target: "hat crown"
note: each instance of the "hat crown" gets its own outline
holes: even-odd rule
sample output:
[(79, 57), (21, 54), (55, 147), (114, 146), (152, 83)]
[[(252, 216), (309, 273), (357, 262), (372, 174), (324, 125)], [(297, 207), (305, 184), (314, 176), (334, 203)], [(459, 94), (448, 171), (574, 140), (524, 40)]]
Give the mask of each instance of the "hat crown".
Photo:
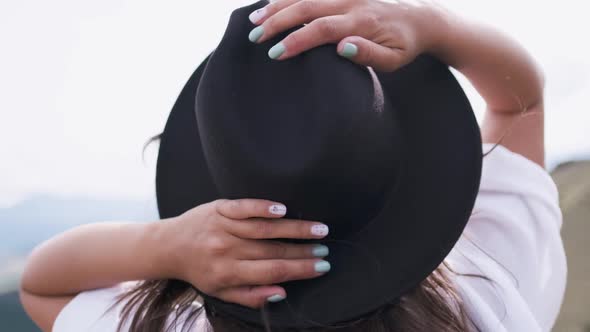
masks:
[(357, 231), (379, 211), (385, 194), (395, 182), (396, 170), (392, 170), (392, 165), (397, 165), (401, 148), (399, 129), (389, 102), (381, 97), (380, 85), (366, 67), (359, 66), (338, 56), (333, 45), (319, 47), (286, 61), (273, 61), (265, 54), (269, 48), (286, 36), (287, 32), (261, 45), (248, 42), (248, 32), (253, 28), (244, 11), (235, 11), (222, 41), (209, 60), (200, 82), (196, 99), (196, 114), (202, 146), (211, 176), (221, 196), (227, 198), (263, 198), (282, 202), (288, 206), (288, 217), (322, 221), (330, 225), (332, 236), (340, 236)]

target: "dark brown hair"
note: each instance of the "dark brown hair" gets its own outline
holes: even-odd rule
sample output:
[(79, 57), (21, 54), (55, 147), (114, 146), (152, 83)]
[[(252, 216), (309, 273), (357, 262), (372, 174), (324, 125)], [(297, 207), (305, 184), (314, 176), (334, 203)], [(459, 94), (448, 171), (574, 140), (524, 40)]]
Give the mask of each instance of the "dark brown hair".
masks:
[[(177, 280), (162, 280), (142, 281), (134, 288), (120, 295), (115, 305), (125, 301), (117, 331), (122, 332), (124, 324), (129, 321), (130, 325), (129, 332), (156, 332), (173, 331), (169, 328), (174, 326), (178, 318), (183, 316), (182, 331), (188, 331), (194, 327), (199, 316), (205, 314), (209, 323), (208, 331), (221, 332), (319, 332), (336, 330), (340, 332), (410, 332), (425, 331), (458, 332), (473, 331), (460, 297), (449, 275), (455, 272), (444, 262), (420, 284), (393, 304), (383, 306), (378, 310), (354, 321), (341, 323), (337, 326), (302, 329), (295, 329), (253, 325), (223, 314), (205, 302), (203, 306), (195, 306), (195, 302), (200, 300), (199, 291), (187, 283)], [(167, 321), (170, 316), (175, 317), (171, 324)], [(265, 314), (263, 308), (261, 314)]]

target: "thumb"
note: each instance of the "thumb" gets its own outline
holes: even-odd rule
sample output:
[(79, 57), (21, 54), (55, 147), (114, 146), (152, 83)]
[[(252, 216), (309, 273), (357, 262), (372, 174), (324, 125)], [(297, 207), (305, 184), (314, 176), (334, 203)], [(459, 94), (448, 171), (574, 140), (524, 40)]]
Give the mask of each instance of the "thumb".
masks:
[(238, 304), (255, 309), (260, 308), (268, 302), (279, 302), (286, 298), (286, 292), (282, 287), (270, 285), (272, 286), (242, 286), (229, 288), (219, 291), (215, 296), (226, 302), (229, 302)]
[(358, 36), (352, 36), (344, 39), (338, 44), (337, 49), (338, 54), (356, 63), (374, 68), (375, 70), (387, 72), (396, 70), (402, 66), (407, 62), (404, 50), (401, 49), (391, 48), (378, 44)]

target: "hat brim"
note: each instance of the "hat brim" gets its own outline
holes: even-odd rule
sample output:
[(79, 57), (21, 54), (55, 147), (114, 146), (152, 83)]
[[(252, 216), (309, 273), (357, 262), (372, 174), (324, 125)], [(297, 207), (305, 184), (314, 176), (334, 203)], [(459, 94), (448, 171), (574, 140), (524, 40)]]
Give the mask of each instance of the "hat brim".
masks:
[[(468, 100), (459, 84), (446, 65), (429, 56), (420, 56), (412, 63), (393, 73), (377, 73), (386, 98), (394, 105), (403, 132), (404, 152), (402, 171), (395, 189), (390, 194), (380, 214), (359, 233), (350, 238), (328, 241), (332, 271), (316, 279), (285, 283), (288, 300), (268, 306), (268, 317), (273, 325), (284, 327), (305, 327), (331, 325), (369, 313), (388, 303), (394, 301), (421, 282), (440, 265), (459, 238), (470, 216), (479, 188), (482, 154), (479, 128)], [(221, 198), (211, 178), (201, 145), (194, 107), (199, 80), (206, 66), (206, 59), (189, 79), (172, 110), (161, 138), (156, 177), (158, 207), (161, 218), (174, 217), (201, 204)], [(207, 297), (207, 301), (243, 320), (254, 323), (262, 323), (259, 311)]]

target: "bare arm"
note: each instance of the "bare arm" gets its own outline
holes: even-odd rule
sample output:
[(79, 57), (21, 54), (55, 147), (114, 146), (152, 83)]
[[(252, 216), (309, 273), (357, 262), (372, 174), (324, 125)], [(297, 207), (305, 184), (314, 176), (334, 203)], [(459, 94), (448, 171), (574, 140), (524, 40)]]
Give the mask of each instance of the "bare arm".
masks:
[(110, 286), (122, 281), (165, 277), (167, 275), (156, 268), (154, 263), (158, 261), (156, 248), (163, 246), (158, 241), (158, 231), (154, 224), (104, 223), (106, 224), (91, 224), (78, 227), (57, 236), (35, 248), (29, 258), (21, 282), (20, 298), (26, 311), (43, 331), (50, 331), (54, 321), (61, 309), (80, 291)]
[(543, 96), (544, 80), (542, 72), (528, 53), (515, 41), (494, 29), (459, 17), (451, 13), (444, 12), (443, 16), (447, 20), (446, 29), (440, 29), (439, 41), (433, 49), (433, 53), (466, 76), (485, 100), (487, 105), (482, 131), (483, 141), (487, 143), (501, 143), (512, 151), (520, 154), (544, 167), (544, 113)]
[(23, 291), (43, 296), (74, 295), (80, 291), (110, 286), (122, 281), (172, 277), (163, 270), (164, 265), (158, 263), (161, 247), (165, 244), (158, 238), (162, 236), (157, 222), (148, 224), (128, 223), (103, 223), (83, 225), (65, 232), (47, 241), (34, 249), (28, 260), (27, 266), (22, 279), (21, 287)]
[(321, 223), (284, 219), (270, 221), (265, 218), (280, 218), (286, 213), (284, 209), (270, 209), (278, 203), (261, 200), (220, 200), (199, 206), (178, 217), (145, 224), (129, 223), (106, 223), (83, 225), (52, 238), (34, 249), (28, 260), (21, 282), (20, 297), (26, 311), (43, 331), (50, 331), (57, 316), (63, 307), (79, 292), (113, 285), (125, 281), (159, 279), (177, 279), (186, 281), (208, 294), (228, 301), (251, 307), (260, 307), (271, 295), (285, 297), (285, 290), (276, 284), (290, 280), (318, 277), (327, 271), (316, 271), (315, 265), (326, 252), (317, 253), (315, 245), (284, 244), (272, 241), (254, 241), (261, 239), (293, 238), (298, 239), (320, 239), (327, 235), (327, 227)]

